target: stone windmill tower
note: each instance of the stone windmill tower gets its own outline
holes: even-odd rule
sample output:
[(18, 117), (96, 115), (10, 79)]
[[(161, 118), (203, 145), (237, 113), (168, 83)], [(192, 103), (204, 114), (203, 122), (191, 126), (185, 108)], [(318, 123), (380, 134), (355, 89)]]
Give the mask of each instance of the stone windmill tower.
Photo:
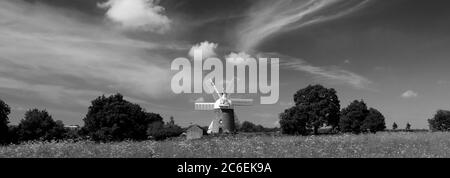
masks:
[(248, 99), (230, 98), (228, 93), (223, 92), (219, 92), (215, 86), (214, 82), (210, 81), (210, 83), (214, 89), (215, 93), (213, 95), (216, 100), (214, 103), (208, 103), (204, 102), (200, 103), (195, 103), (195, 110), (208, 111), (215, 111), (216, 117), (209, 126), (208, 131), (209, 134), (222, 133), (232, 133), (236, 132), (235, 125), (235, 114), (234, 110), (235, 106), (249, 106), (253, 104), (253, 99)]

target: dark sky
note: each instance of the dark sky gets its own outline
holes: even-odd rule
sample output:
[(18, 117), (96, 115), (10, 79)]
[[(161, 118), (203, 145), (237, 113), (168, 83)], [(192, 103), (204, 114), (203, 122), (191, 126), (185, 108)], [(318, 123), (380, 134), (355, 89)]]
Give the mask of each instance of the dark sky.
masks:
[[(370, 107), (378, 108), (386, 117), (388, 125), (397, 122), (401, 126), (409, 122), (416, 128), (426, 128), (428, 119), (439, 109), (450, 109), (450, 72), (447, 68), (450, 64), (450, 2), (445, 0), (398, 0), (394, 1), (374, 0), (283, 0), (279, 1), (261, 0), (187, 0), (134, 1), (145, 3), (127, 4), (129, 0), (110, 1), (108, 6), (107, 0), (29, 0), (24, 1), (8, 0), (0, 2), (0, 97), (14, 108), (10, 121), (17, 124), (27, 108), (46, 108), (57, 119), (62, 120), (67, 124), (81, 124), (90, 101), (102, 94), (121, 92), (131, 100), (142, 105), (149, 111), (162, 113), (166, 117), (173, 115), (178, 123), (186, 125), (192, 122), (206, 126), (214, 114), (192, 111), (192, 102), (199, 98), (212, 99), (207, 95), (176, 95), (170, 92), (170, 62), (177, 57), (188, 57), (188, 52), (193, 45), (206, 41), (217, 44), (216, 53), (221, 58), (232, 52), (243, 52), (253, 55), (270, 53), (279, 55), (281, 61), (300, 61), (298, 68), (280, 68), (280, 99), (277, 105), (258, 105), (237, 111), (241, 120), (246, 120), (272, 127), (277, 122), (277, 115), (292, 104), (292, 96), (295, 91), (308, 85), (317, 83), (336, 89), (341, 100), (341, 106), (345, 108), (353, 99), (364, 99)], [(133, 15), (146, 17), (136, 20)]]

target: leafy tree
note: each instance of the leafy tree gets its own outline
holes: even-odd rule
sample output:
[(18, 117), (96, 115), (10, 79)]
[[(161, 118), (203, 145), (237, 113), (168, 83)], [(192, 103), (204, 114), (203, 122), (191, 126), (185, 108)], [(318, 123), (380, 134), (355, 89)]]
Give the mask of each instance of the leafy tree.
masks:
[(3, 144), (7, 142), (8, 136), (7, 138), (8, 132), (8, 125), (9, 121), (8, 116), (9, 115), (11, 111), (10, 108), (4, 101), (0, 100), (0, 144)]
[(347, 132), (360, 133), (362, 130), (361, 126), (363, 125), (363, 121), (365, 120), (369, 113), (369, 109), (368, 111), (367, 106), (363, 101), (359, 101), (355, 100), (346, 108), (342, 109), (341, 113), (341, 117), (339, 126), (341, 131), (343, 132)]
[(333, 128), (338, 126), (339, 120), (340, 102), (337, 95), (335, 90), (333, 88), (329, 89), (324, 87), (320, 85), (316, 85), (312, 86), (311, 85), (303, 89), (298, 91), (294, 96), (294, 101), (296, 106), (306, 107), (304, 108), (309, 114), (310, 116), (308, 121), (308, 125), (312, 127), (316, 135), (319, 128), (325, 125), (332, 126)]
[(408, 131), (412, 130), (411, 129), (411, 124), (409, 122), (406, 124), (406, 128), (404, 128)]
[(282, 133), (284, 134), (297, 135), (306, 135), (310, 132), (309, 131), (306, 126), (309, 119), (309, 115), (308, 114), (303, 108), (303, 107), (298, 106), (294, 106), (293, 108), (287, 109), (282, 113), (280, 115), (280, 128), (282, 129)]
[(25, 118), (21, 120), (18, 126), (18, 133), (20, 141), (39, 140), (45, 140), (62, 139), (64, 132), (64, 124), (60, 121), (54, 121), (51, 115), (45, 110), (32, 109), (25, 113)]
[(430, 129), (433, 131), (449, 131), (450, 129), (450, 111), (443, 110), (439, 110), (434, 116), (433, 118), (428, 120)]
[(399, 127), (398, 126), (397, 123), (394, 122), (392, 126), (392, 129), (395, 130)]
[(150, 124), (157, 121), (162, 121), (162, 117), (158, 114), (153, 113), (149, 113), (142, 109), (139, 105), (131, 103), (123, 99), (122, 94), (116, 94), (108, 97), (102, 96), (92, 101), (92, 103), (85, 118), (83, 119), (84, 125), (82, 133), (85, 134), (95, 141), (121, 141), (127, 139), (142, 140), (147, 138), (147, 129)]
[(366, 103), (363, 101), (359, 101), (355, 100), (346, 108), (341, 111), (340, 128), (342, 132), (351, 132), (355, 133), (368, 132), (376, 133), (378, 131), (382, 131), (386, 128), (385, 123), (385, 119), (383, 115), (377, 110), (373, 108), (368, 109)]
[(378, 131), (382, 131), (386, 129), (385, 119), (383, 115), (377, 110), (373, 108), (370, 108), (368, 114), (363, 122), (362, 126), (361, 127), (362, 131), (369, 131), (373, 133), (375, 133)]
[[(288, 129), (282, 132), (285, 133), (306, 134), (309, 130), (313, 130), (315, 135), (318, 133), (318, 129), (326, 125), (334, 128), (338, 126), (339, 118), (340, 102), (334, 89), (329, 89), (319, 85), (310, 86), (307, 87), (298, 91), (294, 94), (294, 98), (295, 106), (289, 109), (285, 110), (285, 113), (280, 114), (280, 124), (282, 129)], [(295, 124), (293, 125), (287, 125), (285, 124)]]

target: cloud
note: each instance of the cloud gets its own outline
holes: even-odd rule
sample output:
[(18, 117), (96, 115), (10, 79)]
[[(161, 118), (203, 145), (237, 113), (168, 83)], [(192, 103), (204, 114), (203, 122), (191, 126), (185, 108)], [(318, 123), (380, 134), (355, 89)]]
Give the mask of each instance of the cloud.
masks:
[(160, 33), (164, 33), (170, 29), (171, 21), (168, 17), (163, 14), (165, 10), (164, 7), (158, 5), (156, 0), (109, 0), (108, 2), (102, 3), (97, 6), (107, 9), (106, 15), (108, 19), (119, 24), (123, 27), (127, 29), (136, 29), (154, 32)]
[[(165, 47), (155, 43), (130, 39), (97, 23), (85, 23), (83, 15), (70, 11), (54, 8), (40, 4), (34, 4), (16, 1), (0, 1), (0, 8), (0, 50), (0, 74), (1, 78), (0, 89), (14, 89), (16, 97), (20, 97), (25, 93), (37, 93), (30, 96), (42, 96), (41, 100), (52, 103), (56, 103), (64, 101), (72, 101), (76, 103), (85, 103), (93, 96), (102, 93), (120, 92), (139, 98), (162, 98), (169, 95), (168, 90), (165, 86), (169, 86), (170, 71), (167, 67), (169, 60), (162, 56), (147, 51)], [(25, 100), (37, 100), (31, 97)]]
[(332, 84), (341, 84), (348, 85), (355, 88), (360, 89), (367, 89), (372, 90), (369, 85), (373, 83), (372, 81), (365, 77), (353, 72), (346, 70), (340, 68), (336, 66), (330, 67), (325, 67), (315, 66), (302, 59), (292, 57), (276, 53), (261, 53), (257, 56), (263, 56), (280, 58), (280, 66), (286, 69), (300, 71), (305, 72), (312, 75), (316, 78)]
[(194, 52), (197, 50), (201, 50), (203, 55), (203, 58), (215, 57), (217, 55), (215, 51), (218, 47), (218, 44), (214, 43), (211, 43), (207, 41), (204, 41), (204, 42), (194, 45), (190, 50), (188, 54), (189, 54), (190, 57), (194, 58)]
[(415, 98), (418, 97), (418, 93), (414, 91), (410, 90), (408, 90), (404, 92), (401, 96), (403, 98), (407, 99), (411, 98)]
[(359, 9), (369, 1), (367, 0), (285, 0), (283, 1), (262, 1), (249, 10), (250, 14), (239, 27), (237, 32), (238, 48), (245, 51), (250, 51), (261, 43), (265, 39), (279, 33), (296, 29), (309, 25), (341, 17), (352, 12)]

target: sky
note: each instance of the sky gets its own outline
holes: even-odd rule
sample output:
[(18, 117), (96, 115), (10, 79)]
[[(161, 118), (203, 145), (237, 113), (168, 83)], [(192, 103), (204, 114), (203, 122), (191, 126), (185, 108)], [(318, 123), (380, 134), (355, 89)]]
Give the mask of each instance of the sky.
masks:
[[(398, 0), (394, 1), (370, 0), (163, 0), (1, 0), (0, 5), (0, 98), (11, 106), (10, 122), (15, 125), (22, 119), (25, 112), (31, 108), (45, 109), (50, 112), (55, 120), (61, 120), (68, 125), (75, 124), (82, 125), (91, 101), (100, 96), (120, 92), (129, 101), (141, 105), (146, 111), (160, 113), (167, 121), (171, 115), (179, 125), (186, 126), (190, 124), (208, 125), (214, 116), (213, 112), (193, 111), (195, 101), (212, 101), (213, 97), (208, 94), (175, 94), (171, 91), (170, 80), (176, 72), (171, 70), (171, 62), (178, 57), (189, 57), (193, 49), (202, 47), (209, 55), (224, 58), (230, 54), (253, 56), (272, 56), (280, 58), (280, 99), (278, 103), (270, 105), (257, 104), (236, 109), (239, 121), (248, 121), (268, 127), (277, 126), (279, 113), (292, 106), (294, 92), (313, 83), (336, 89), (343, 109), (353, 100), (364, 100), (368, 106), (378, 109), (384, 114), (389, 128), (394, 121), (402, 128), (409, 122), (413, 128), (428, 128), (427, 121), (439, 109), (450, 109), (450, 10), (450, 2), (443, 0)], [(241, 95), (239, 97), (257, 97), (250, 95)]]

